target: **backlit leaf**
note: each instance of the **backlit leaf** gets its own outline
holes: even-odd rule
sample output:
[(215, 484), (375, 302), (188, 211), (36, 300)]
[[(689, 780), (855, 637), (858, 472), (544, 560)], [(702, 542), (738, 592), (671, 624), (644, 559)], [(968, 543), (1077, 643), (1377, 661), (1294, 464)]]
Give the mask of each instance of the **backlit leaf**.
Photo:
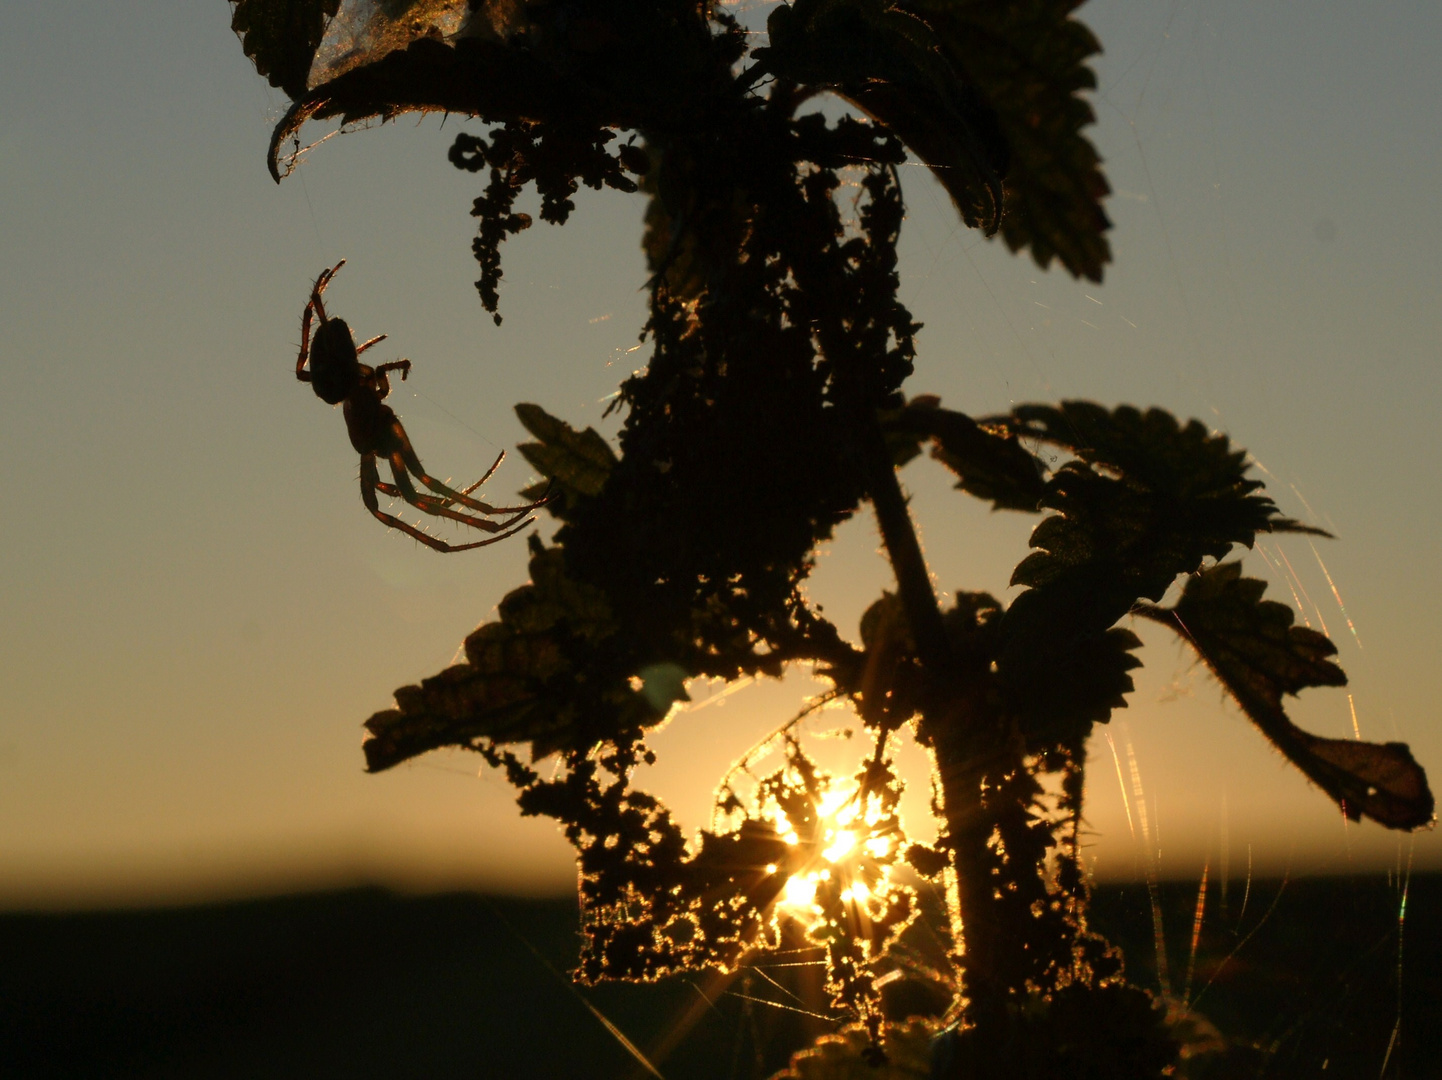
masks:
[(1073, 0), (1041, 0), (1003, 4), (972, 0), (798, 0), (775, 8), (768, 22), (770, 47), (758, 54), (772, 73), (806, 85), (833, 90), (891, 129), (936, 174), (967, 224), (1001, 234), (1013, 250), (1028, 249), (1042, 268), (1057, 258), (1072, 274), (1098, 280), (1111, 252), (1102, 234), (1110, 225), (1099, 204), (1108, 191), (1094, 147), (1079, 132), (1095, 120), (1091, 107), (1080, 95), (1096, 85), (1086, 61), (1100, 49), (1090, 31), (1071, 18)]
[(377, 713), (365, 723), (370, 735), (364, 745), (369, 771), (381, 771), (427, 751), (444, 746), (469, 746), (482, 739), (495, 744), (529, 742), (536, 758), (558, 749), (590, 746), (658, 722), (666, 713), (650, 704), (638, 662), (619, 644), (619, 627), (602, 592), (568, 578), (560, 549), (538, 552), (531, 562), (532, 581), (501, 600), (499, 621), (483, 624), (465, 640), (466, 661), (396, 693), (396, 708)]
[(1346, 685), (1346, 676), (1331, 659), (1337, 649), (1322, 633), (1294, 625), (1290, 606), (1261, 599), (1266, 583), (1241, 576), (1240, 562), (1219, 565), (1191, 578), (1174, 608), (1144, 607), (1137, 612), (1173, 628), (1190, 642), (1249, 717), (1276, 746), (1354, 820), (1364, 815), (1390, 828), (1414, 829), (1431, 823), (1435, 804), (1423, 771), (1403, 743), (1378, 744), (1316, 737), (1294, 725), (1283, 711), (1282, 698), (1308, 687)]
[(337, 13), (341, 0), (233, 0), (232, 29), (241, 36), (244, 53), (255, 62), (258, 73), (267, 78), (271, 85), (283, 90), (293, 99), (303, 97), (316, 51), (322, 41), (327, 21)]
[[(551, 512), (562, 518), (583, 498), (593, 498), (599, 494), (618, 459), (604, 438), (591, 427), (579, 432), (563, 421), (547, 413), (538, 405), (522, 403), (515, 408), (523, 426), (540, 441), (521, 444), (519, 449), (528, 462), (552, 482)], [(527, 490), (526, 497), (537, 497), (548, 486), (543, 483)]]
[(1112, 627), (1140, 599), (1159, 600), (1180, 574), (1197, 572), (1206, 558), (1223, 559), (1236, 544), (1252, 545), (1257, 533), (1291, 526), (1248, 473), (1246, 454), (1195, 420), (1183, 425), (1163, 410), (1108, 409), (1090, 402), (1068, 402), (1058, 406), (1021, 405), (1009, 416), (988, 418), (986, 426), (1061, 447), (1077, 456), (1058, 468), (1047, 483), (1041, 505), (1058, 512), (1039, 523), (1029, 542), (1036, 550), (1017, 566), (1011, 583), (1029, 587), (1009, 607), (1003, 625), (1006, 641), (997, 664), (1008, 696), (1032, 733), (1054, 733), (1066, 742), (1068, 728), (1081, 738), (1093, 722), (1104, 721), (1131, 688), (1133, 637)]
[[(378, 61), (422, 38), (451, 40), (470, 22), (477, 23), (476, 30), (488, 25), (488, 19), (499, 5), (484, 0), (474, 3), (463, 0), (342, 0), (336, 16), (330, 20), (318, 48), (308, 81), (312, 87), (321, 85), (354, 68)], [(484, 12), (470, 18), (468, 9), (485, 8)]]
[(947, 60), (964, 75), (994, 115), (996, 128), (1005, 144), (1004, 207), (1000, 233), (1012, 251), (1028, 250), (1043, 269), (1055, 258), (1073, 275), (1099, 281), (1111, 254), (1104, 233), (1110, 224), (1099, 202), (1109, 191), (1095, 147), (1080, 132), (1096, 118), (1083, 94), (1097, 85), (1087, 61), (1101, 50), (1088, 28), (1071, 17), (1077, 0), (1019, 0), (1001, 4), (986, 0), (904, 0), (904, 6), (930, 25)]
[(1030, 546), (1040, 549), (1017, 567), (1012, 583), (1040, 587), (1100, 571), (1115, 580), (1107, 606), (1113, 622), (1138, 598), (1158, 600), (1178, 574), (1197, 571), (1204, 557), (1224, 558), (1236, 543), (1251, 546), (1257, 533), (1305, 528), (1279, 516), (1259, 481), (1247, 477), (1247, 454), (1194, 419), (1184, 426), (1164, 410), (1122, 406), (1110, 411), (1091, 402), (1067, 402), (1060, 406), (1020, 406), (1008, 417), (991, 418), (993, 423), (1016, 434), (1063, 446), (1079, 457), (1056, 471), (1043, 502), (1060, 513), (1042, 522), (1033, 533)]
[(768, 21), (770, 45), (763, 55), (770, 72), (799, 83), (833, 90), (891, 129), (915, 154), (934, 168), (967, 224), (994, 233), (1002, 211), (1001, 177), (1006, 167), (1006, 146), (999, 136), (990, 105), (942, 52), (935, 29), (904, 6), (884, 0), (800, 0), (775, 8)]

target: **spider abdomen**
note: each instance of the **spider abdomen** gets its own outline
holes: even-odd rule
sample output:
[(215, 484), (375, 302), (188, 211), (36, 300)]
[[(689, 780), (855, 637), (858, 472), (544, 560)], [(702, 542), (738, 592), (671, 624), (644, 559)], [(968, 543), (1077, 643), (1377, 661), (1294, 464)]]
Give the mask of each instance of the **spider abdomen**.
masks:
[(356, 395), (345, 400), (344, 414), (350, 440), (356, 451), (362, 454), (381, 453), (387, 455), (399, 445), (394, 439), (387, 438), (396, 419), (393, 410), (374, 395)]
[(348, 399), (360, 381), (359, 363), (354, 339), (346, 322), (339, 318), (330, 318), (321, 322), (315, 332), (310, 351), (310, 380), (316, 395), (329, 404), (337, 404)]

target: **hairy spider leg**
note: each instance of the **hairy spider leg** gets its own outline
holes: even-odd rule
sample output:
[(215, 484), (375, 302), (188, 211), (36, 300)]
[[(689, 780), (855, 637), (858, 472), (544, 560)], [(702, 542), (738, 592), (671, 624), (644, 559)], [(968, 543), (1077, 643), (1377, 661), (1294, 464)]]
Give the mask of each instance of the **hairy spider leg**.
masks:
[[(417, 493), (414, 500), (406, 499), (421, 510), (428, 505), (447, 507), (456, 505), (454, 500), (438, 496), (424, 495)], [(554, 485), (554, 479), (550, 479), (541, 499), (527, 508), (517, 509), (516, 514), (525, 513), (549, 503), (551, 496), (551, 489)], [(381, 482), (378, 489), (393, 497), (405, 498), (399, 489), (392, 485)], [(483, 481), (478, 481), (461, 490), (463, 494), (468, 494), (480, 486)]]
[(519, 518), (529, 511), (524, 509), (497, 523), (487, 519), (466, 514), (451, 508), (455, 501), (420, 494), (415, 488), (408, 474), (407, 465), (398, 452), (393, 452), (389, 458), (396, 489), (404, 500), (424, 512), (436, 516), (448, 518), (488, 532), (497, 532), (509, 528)]
[(446, 497), (449, 503), (456, 503), (483, 514), (492, 515), (515, 513), (527, 513), (545, 504), (545, 499), (516, 507), (496, 507), (472, 498), (466, 493), (459, 492), (431, 476), (424, 469), (399, 419), (393, 419), (391, 425), (391, 433), (398, 447), (391, 455), (392, 460), (401, 459), (408, 471), (430, 490)]
[[(328, 322), (321, 295), (337, 271), (345, 264), (346, 260), (342, 259), (332, 268), (322, 271), (313, 286), (310, 299), (304, 310), (302, 320), (302, 339), (295, 373), (300, 381), (311, 382), (310, 373), (305, 370), (311, 341), (310, 331), (313, 315), (318, 311), (322, 323)], [(358, 353), (383, 339), (386, 335), (382, 335), (361, 346)]]
[[(390, 390), (387, 373), (393, 370), (400, 370), (402, 381), (405, 381), (412, 366), (412, 362), (407, 358), (381, 365), (374, 370), (374, 374), (378, 381), (378, 390), (379, 396), (382, 400), (389, 394)], [(389, 335), (381, 335), (357, 349), (358, 353), (378, 341), (383, 339)]]
[[(397, 486), (383, 481), (377, 480), (377, 489), (389, 497), (403, 499), (427, 513), (436, 513), (431, 507), (443, 508), (453, 506), (453, 501), (437, 496), (424, 495), (413, 491), (413, 498), (409, 497)], [(480, 485), (483, 481), (478, 481), (463, 490), (463, 493), (468, 493)], [(554, 481), (550, 481), (547, 487), (545, 496), (541, 502), (548, 502), (550, 489)]]
[[(493, 464), (482, 477), (468, 486), (461, 489), (461, 493), (467, 495), (484, 484), (494, 473), (506, 456), (506, 452), (502, 450)], [(419, 508), (424, 508), (422, 504), (433, 504), (441, 506), (453, 506), (455, 501), (444, 498), (417, 494), (414, 504)], [(379, 490), (393, 497), (402, 497), (400, 490), (392, 485), (381, 482), (377, 484)]]
[[(387, 338), (388, 334), (383, 333), (372, 338), (357, 347), (356, 352), (359, 355)], [(403, 367), (408, 371), (410, 365), (408, 359), (392, 364), (383, 365), (383, 369), (386, 368)], [(407, 377), (403, 373), (402, 378)]]
[(398, 486), (382, 481), (378, 481), (377, 489), (390, 497), (404, 499), (418, 508), (428, 513), (433, 513), (430, 507), (448, 507), (455, 505), (449, 500), (438, 496), (424, 495), (415, 492), (414, 499), (408, 499)]
[(462, 489), (462, 493), (468, 495), (477, 488), (483, 485), (496, 471), (506, 456), (506, 451), (502, 449), (490, 468), (485, 472), (481, 478), (466, 488)]
[(312, 290), (312, 301), (321, 311), (324, 319), (324, 310), (320, 300), (320, 294), (324, 292), (335, 275), (346, 263), (346, 259), (342, 258), (334, 267), (322, 271), (315, 283)]
[(302, 338), (296, 368), (296, 377), (303, 382), (311, 382), (310, 372), (305, 369), (308, 358), (311, 336), (311, 325), (314, 308), (313, 304), (308, 303), (303, 313), (302, 322)]
[[(426, 512), (431, 512), (428, 508), (434, 506), (444, 507), (450, 505), (448, 501), (435, 496), (421, 495), (417, 493), (413, 505)], [(404, 499), (405, 497), (400, 488), (394, 485), (378, 479), (376, 483), (377, 490), (389, 497)]]
[(328, 317), (325, 311), (322, 299), (322, 294), (328, 286), (338, 270), (345, 265), (346, 260), (342, 259), (332, 268), (322, 271), (313, 286), (308, 308), (314, 308), (319, 314), (322, 322), (328, 321)]
[(385, 525), (404, 532), (435, 550), (446, 553), (463, 551), (492, 544), (508, 538), (532, 523), (535, 519), (528, 519), (497, 535), (484, 540), (456, 545), (451, 544), (432, 536), (394, 516), (380, 510), (375, 491), (391, 487), (380, 482), (374, 453), (362, 456), (360, 481), (363, 501), (371, 513)]

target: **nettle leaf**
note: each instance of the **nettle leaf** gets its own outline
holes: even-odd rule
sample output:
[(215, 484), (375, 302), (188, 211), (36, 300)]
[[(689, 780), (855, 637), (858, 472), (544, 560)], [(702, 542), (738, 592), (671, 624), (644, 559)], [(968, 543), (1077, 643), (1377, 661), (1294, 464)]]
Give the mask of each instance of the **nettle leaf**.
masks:
[(898, 467), (919, 454), (922, 441), (932, 441), (932, 456), (953, 471), (959, 478), (956, 488), (993, 503), (994, 508), (1036, 512), (1046, 492), (1043, 466), (1010, 432), (989, 430), (961, 412), (941, 408), (938, 396), (926, 395), (912, 399), (903, 409), (883, 415), (883, 426)]
[[(1265, 532), (1299, 532), (1328, 537), (1328, 532), (1277, 516), (1267, 496), (1250, 494), (1263, 486), (1260, 481), (1245, 478), (1249, 457), (1243, 449), (1233, 449), (1225, 435), (1213, 434), (1195, 418), (1182, 427), (1173, 415), (1155, 407), (1145, 412), (1125, 404), (1111, 411), (1093, 402), (1071, 401), (1056, 405), (1022, 405), (1007, 416), (986, 420), (1015, 435), (1062, 447), (1089, 463), (1120, 472), (1126, 479), (1155, 491), (1171, 491), (1184, 498), (1213, 499), (1226, 495), (1244, 496), (1251, 507), (1268, 512)], [(1250, 545), (1251, 538), (1239, 540)]]
[(1054, 657), (1046, 678), (1034, 678), (1007, 685), (1006, 707), (1022, 717), (1033, 746), (1068, 742), (1072, 732), (1089, 730), (1091, 724), (1108, 722), (1113, 709), (1127, 707), (1126, 696), (1135, 688), (1130, 672), (1143, 664), (1132, 652), (1143, 644), (1133, 632), (1121, 627), (1114, 627), (1098, 635), (1080, 635)]
[(255, 64), (258, 73), (294, 100), (306, 94), (308, 77), (328, 20), (336, 15), (341, 0), (233, 0), (232, 28), (241, 38), (244, 52)]
[(1029, 250), (1039, 266), (1046, 268), (1055, 257), (1073, 275), (1099, 281), (1111, 252), (1103, 233), (1111, 226), (1099, 202), (1109, 191), (1096, 149), (1080, 132), (1096, 118), (1083, 93), (1096, 87), (1095, 75), (1085, 62), (1101, 50), (1091, 31), (1071, 17), (1078, 0), (1024, 0), (1002, 4), (979, 0), (903, 0), (903, 5), (930, 25), (947, 60), (965, 75), (991, 113), (1006, 150), (1004, 211), (1000, 233), (1012, 251)]
[(1085, 62), (1100, 49), (1091, 32), (1070, 17), (1073, 0), (1041, 0), (1001, 5), (975, 0), (800, 0), (775, 9), (767, 22), (771, 46), (756, 53), (773, 75), (835, 92), (892, 130), (937, 175), (968, 225), (1001, 233), (1012, 250), (1029, 249), (1040, 267), (1057, 258), (1072, 274), (1098, 280), (1111, 253), (1103, 234), (1110, 224), (1099, 204), (1108, 191), (1094, 146), (1079, 133), (1096, 118), (1080, 94), (1095, 87), (1095, 77)]
[(1380, 744), (1321, 738), (1298, 728), (1285, 714), (1281, 699), (1309, 687), (1346, 685), (1346, 675), (1331, 659), (1337, 649), (1323, 633), (1293, 625), (1293, 611), (1288, 605), (1262, 599), (1266, 582), (1242, 577), (1239, 561), (1215, 566), (1191, 578), (1174, 608), (1142, 607), (1137, 613), (1169, 626), (1188, 640), (1254, 723), (1305, 775), (1325, 791), (1352, 821), (1364, 816), (1392, 829), (1415, 829), (1432, 823), (1435, 803), (1424, 772), (1403, 743)]
[(493, 744), (530, 742), (534, 758), (559, 750), (588, 747), (604, 740), (622, 741), (663, 719), (666, 712), (650, 703), (659, 694), (654, 679), (640, 677), (644, 665), (625, 648), (620, 628), (602, 591), (568, 578), (560, 549), (539, 551), (530, 563), (532, 582), (508, 594), (499, 605), (500, 620), (482, 625), (465, 640), (466, 662), (448, 668), (418, 685), (402, 687), (395, 694), (397, 708), (376, 713), (365, 723), (370, 735), (364, 746), (369, 771), (378, 772), (441, 746), (473, 746), (481, 739)]
[(299, 96), (272, 132), (267, 163), (277, 183), (296, 165), (296, 154), (283, 155), (283, 148), (309, 120), (336, 118), (343, 125), (358, 124), (374, 118), (386, 120), (407, 112), (433, 112), (482, 117), (491, 122), (506, 123), (534, 117), (559, 117), (575, 127), (606, 126), (596, 119), (598, 104), (587, 88), (561, 76), (530, 52), (482, 37), (462, 37), (451, 43), (424, 36), (401, 49), (350, 68)]
[(519, 445), (520, 451), (530, 464), (551, 481), (551, 485), (537, 484), (522, 493), (528, 498), (539, 498), (549, 485), (554, 500), (547, 506), (555, 516), (565, 519), (581, 500), (598, 496), (618, 459), (605, 439), (591, 427), (578, 432), (567, 423), (547, 413), (538, 405), (523, 403), (516, 406), (516, 412), (522, 423), (539, 441)]
[(523, 24), (513, 21), (507, 28), (501, 6), (511, 8), (511, 15), (517, 14), (513, 4), (500, 5), (488, 0), (344, 0), (337, 16), (327, 27), (309, 76), (310, 86), (323, 85), (349, 70), (375, 62), (424, 38), (442, 41), (454, 40), (459, 34), (497, 38), (497, 29), (517, 31)]
[[(1223, 559), (1236, 543), (1251, 546), (1258, 532), (1298, 526), (1276, 516), (1276, 507), (1247, 476), (1247, 455), (1194, 420), (1184, 426), (1163, 410), (1142, 411), (1126, 406), (1111, 410), (1083, 401), (1056, 406), (1023, 406), (988, 423), (1010, 433), (1057, 445), (1078, 455), (1053, 473), (1041, 504), (1058, 512), (1040, 522), (1029, 540), (1035, 550), (1014, 571), (1012, 584), (1029, 586), (1009, 607), (1003, 626), (1006, 643), (997, 664), (1009, 699), (1031, 732), (1085, 733), (1093, 722), (1104, 721), (1130, 687), (1133, 640), (1125, 641), (1109, 629), (1141, 598), (1158, 601), (1180, 574), (1197, 572), (1206, 558)], [(1087, 691), (1069, 695), (1057, 691), (1070, 678)]]
[(757, 52), (772, 74), (806, 85), (833, 90), (896, 133), (913, 153), (934, 168), (967, 224), (995, 233), (1002, 213), (1003, 195), (1001, 178), (1006, 169), (1007, 153), (992, 107), (943, 52), (936, 30), (917, 14), (890, 0), (800, 0), (775, 8), (768, 20), (769, 48)]
[[(272, 134), (270, 168), (277, 181), (294, 166), (294, 159), (281, 163), (281, 148), (310, 119), (339, 118), (344, 125), (414, 111), (476, 116), (493, 123), (529, 122), (575, 130), (618, 127), (634, 130), (671, 130), (692, 123), (716, 94), (732, 87), (730, 71), (746, 40), (730, 21), (712, 17), (704, 6), (645, 3), (589, 4), (581, 15), (573, 4), (521, 3), (516, 0), (420, 0), (411, 3), (356, 3), (332, 41), (323, 42), (305, 88)], [(735, 32), (713, 32), (719, 23)]]
[(1144, 412), (1126, 405), (1111, 411), (1090, 402), (1067, 402), (1060, 406), (1022, 406), (997, 423), (1013, 433), (1060, 445), (1079, 457), (1055, 472), (1042, 503), (1061, 512), (1038, 525), (1029, 544), (1039, 550), (1018, 566), (1012, 582), (1039, 588), (1093, 569), (1104, 569), (1117, 580), (1109, 607), (1124, 603), (1112, 621), (1131, 605), (1121, 594), (1158, 600), (1178, 574), (1196, 572), (1205, 556), (1222, 560), (1235, 544), (1253, 545), (1257, 532), (1304, 531), (1325, 534), (1279, 516), (1271, 499), (1259, 491), (1262, 482), (1248, 478), (1246, 451), (1232, 448), (1226, 435), (1212, 434), (1196, 419), (1184, 426), (1160, 408)]

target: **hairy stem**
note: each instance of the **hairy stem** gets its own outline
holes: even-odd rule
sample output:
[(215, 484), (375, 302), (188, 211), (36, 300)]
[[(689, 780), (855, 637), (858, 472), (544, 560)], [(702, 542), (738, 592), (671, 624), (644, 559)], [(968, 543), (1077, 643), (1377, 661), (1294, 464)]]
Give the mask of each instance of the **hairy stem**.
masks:
[(949, 668), (949, 653), (943, 621), (919, 541), (898, 478), (875, 413), (869, 413), (863, 422), (862, 431), (866, 483), (898, 585), (899, 594), (912, 636), (923, 663), (932, 673), (941, 673)]
[(999, 1004), (1006, 942), (998, 924), (993, 900), (988, 845), (994, 827), (982, 794), (1006, 767), (1006, 742), (990, 718), (980, 680), (970, 679), (954, 661), (930, 577), (896, 472), (873, 414), (863, 433), (868, 487), (894, 573), (908, 625), (934, 690), (928, 696), (919, 732), (935, 754), (952, 863), (955, 874), (955, 899), (959, 925), (953, 928), (966, 981), (972, 1021), (981, 1022)]

